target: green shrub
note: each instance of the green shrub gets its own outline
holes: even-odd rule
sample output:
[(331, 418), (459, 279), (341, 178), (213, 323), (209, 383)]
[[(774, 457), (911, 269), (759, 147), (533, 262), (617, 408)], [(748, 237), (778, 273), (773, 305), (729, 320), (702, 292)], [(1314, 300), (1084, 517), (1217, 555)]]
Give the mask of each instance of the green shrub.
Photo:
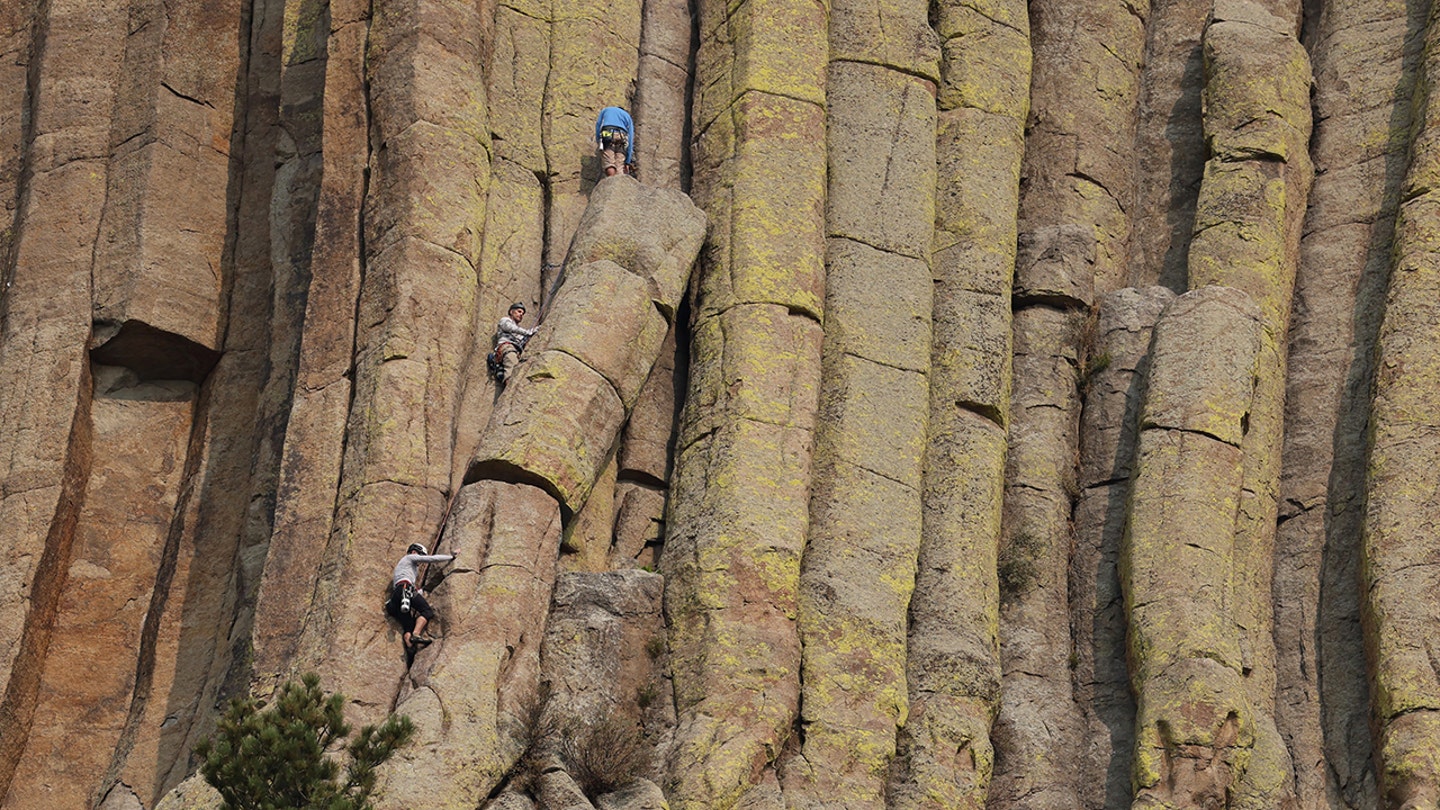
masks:
[(344, 696), (338, 693), (326, 697), (319, 687), (319, 676), (309, 672), (300, 683), (285, 682), (270, 707), (252, 698), (235, 699), (220, 719), (214, 736), (203, 741), (195, 748), (205, 780), (217, 790), (231, 810), (372, 810), (368, 799), (375, 786), (376, 769), (413, 736), (414, 727), (407, 716), (392, 716), (379, 726), (365, 726), (347, 748), (349, 759), (344, 781), (340, 782), (340, 765), (325, 754), (328, 746), (349, 736), (351, 729), (343, 720)]
[(1037, 559), (1042, 549), (1042, 544), (1039, 538), (1027, 533), (1019, 533), (1000, 546), (997, 563), (999, 586), (1002, 597), (1012, 597), (1020, 594), (1029, 589), (1039, 576), (1040, 570)]

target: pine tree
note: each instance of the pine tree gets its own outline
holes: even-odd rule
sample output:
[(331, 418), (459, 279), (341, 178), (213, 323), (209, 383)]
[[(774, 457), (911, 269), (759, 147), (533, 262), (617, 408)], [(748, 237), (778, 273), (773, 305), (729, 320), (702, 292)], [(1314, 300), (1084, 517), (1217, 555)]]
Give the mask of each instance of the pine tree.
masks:
[(220, 793), (229, 810), (372, 810), (368, 799), (375, 785), (376, 769), (413, 736), (414, 727), (407, 716), (392, 716), (379, 726), (365, 726), (347, 748), (349, 759), (343, 784), (340, 780), (340, 765), (324, 753), (331, 744), (346, 738), (352, 729), (343, 720), (344, 696), (338, 693), (326, 697), (319, 686), (318, 674), (306, 673), (300, 683), (286, 682), (269, 708), (253, 698), (235, 699), (221, 718), (214, 736), (201, 742), (195, 749), (202, 762), (201, 774)]

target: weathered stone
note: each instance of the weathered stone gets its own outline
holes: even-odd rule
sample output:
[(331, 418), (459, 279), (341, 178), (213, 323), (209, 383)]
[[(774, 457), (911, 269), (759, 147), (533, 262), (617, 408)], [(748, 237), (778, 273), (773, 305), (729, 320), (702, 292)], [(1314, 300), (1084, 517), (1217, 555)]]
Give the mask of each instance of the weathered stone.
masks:
[(1005, 463), (1004, 527), (1000, 539), (1000, 662), (1004, 681), (992, 736), (996, 753), (989, 795), (1003, 807), (1022, 806), (1032, 796), (1038, 807), (1068, 808), (1075, 803), (1077, 761), (1073, 755), (1082, 720), (1071, 696), (1066, 567), (1073, 537), (1071, 498), (1076, 489), (1073, 447), (1078, 443), (1079, 402), (1077, 382), (1082, 316), (1075, 311), (1039, 305), (1016, 310), (1013, 322), (1015, 383), (1010, 405), (1008, 452)]
[(1006, 406), (1011, 456), (1006, 462), (1005, 533), (1001, 543), (1005, 580), (1000, 617), (1000, 660), (1005, 679), (994, 734), (996, 768), (987, 801), (991, 808), (1070, 808), (1079, 804), (1078, 745), (1083, 718), (1072, 696), (1070, 637), (1060, 627), (1068, 622), (1068, 551), (1074, 541), (1070, 519), (1074, 502), (1079, 406), (1076, 375), (1088, 353), (1079, 341), (1094, 294), (1123, 286), (1128, 263), (1130, 219), (1125, 213), (1135, 186), (1135, 165), (1127, 150), (1133, 139), (1147, 9), (1144, 4), (1039, 1), (1028, 5), (1033, 62), (1017, 224), (1022, 255), (1016, 258), (1013, 367), (1014, 389)]
[[(518, 167), (540, 183), (547, 171), (544, 142), (543, 105), (552, 39), (550, 4), (547, 0), (496, 0), (494, 14), (490, 69), (485, 73), (488, 81), (489, 116), (495, 157)], [(543, 204), (537, 215), (542, 228), (542, 247), (544, 218)], [(528, 260), (539, 263), (540, 256), (532, 255)]]
[[(1245, 471), (1241, 429), (1254, 396), (1254, 377), (1263, 345), (1263, 323), (1247, 296), (1236, 290), (1211, 287), (1192, 292), (1169, 303), (1156, 325), (1120, 567), (1128, 617), (1131, 676), (1137, 707), (1134, 777), (1138, 806), (1175, 807), (1202, 806), (1228, 794), (1249, 775), (1244, 766), (1256, 744), (1256, 717), (1242, 677), (1242, 645), (1234, 630), (1235, 529)], [(1177, 410), (1171, 403), (1192, 402), (1191, 408)]]
[(1074, 509), (1075, 543), (1069, 570), (1070, 623), (1074, 640), (1072, 679), (1075, 698), (1085, 719), (1088, 741), (1079, 764), (1078, 793), (1087, 806), (1126, 806), (1130, 796), (1130, 760), (1134, 745), (1135, 709), (1126, 662), (1126, 618), (1117, 570), (1135, 461), (1135, 443), (1153, 325), (1174, 294), (1162, 286), (1140, 290), (1126, 288), (1101, 296), (1097, 317), (1095, 344), (1080, 384), (1085, 397), (1080, 429), (1080, 494)]
[(1175, 295), (1165, 287), (1150, 287), (1142, 290), (1125, 288), (1103, 296), (1098, 307), (1095, 345), (1084, 373), (1085, 406), (1081, 421), (1082, 452), (1079, 479), (1083, 488), (1127, 481), (1131, 474), (1142, 386), (1148, 371), (1152, 330), (1162, 311)]
[(1248, 429), (1256, 372), (1254, 356), (1260, 349), (1260, 314), (1250, 297), (1237, 289), (1222, 287), (1203, 287), (1170, 302), (1156, 325), (1141, 429), (1157, 428), (1201, 433), (1238, 448)]
[(1140, 76), (1134, 150), (1148, 159), (1138, 162), (1136, 173), (1136, 203), (1132, 234), (1134, 265), (1127, 280), (1133, 286), (1160, 284), (1178, 292), (1187, 289), (1187, 264), (1190, 240), (1194, 233), (1195, 197), (1207, 156), (1201, 113), (1204, 76), (1201, 36), (1214, 3), (1179, 0), (1149, 0), (1146, 20), (1143, 59), (1145, 69)]
[[(737, 800), (777, 751), (793, 720), (798, 702), (799, 643), (795, 621), (800, 556), (807, 525), (811, 440), (817, 398), (821, 329), (815, 321), (782, 305), (734, 306), (700, 318), (693, 335), (690, 393), (681, 423), (663, 567), (667, 580), (666, 603), (679, 725), (670, 766), (671, 793), (678, 806), (704, 808)], [(706, 275), (744, 278), (778, 269), (765, 266), (711, 264), (707, 258)], [(746, 238), (737, 227), (721, 232), (727, 241)], [(818, 251), (821, 234), (818, 227), (804, 238)], [(778, 240), (790, 242), (794, 231)]]
[[(568, 511), (579, 511), (604, 463), (608, 462), (622, 426), (658, 356), (702, 238), (703, 216), (680, 192), (644, 189), (631, 179), (617, 176), (600, 185), (577, 231), (570, 262), (543, 328), (528, 351), (529, 357), (501, 396), (467, 475), (471, 479), (496, 474), (479, 470), (509, 469), (529, 480), (542, 480)], [(646, 214), (655, 215), (655, 227), (646, 228)]]
[[(437, 807), (468, 803), (488, 793), (516, 760), (524, 744), (524, 706), (535, 699), (547, 605), (550, 601), (561, 529), (558, 505), (547, 492), (524, 484), (480, 481), (461, 490), (446, 527), (446, 543), (460, 553), (442, 582), (431, 590), (430, 598), (440, 618), (440, 641), (418, 654), (394, 710), (412, 717), (417, 729), (414, 742), (399, 751), (382, 771), (381, 796), (402, 797), (404, 803)], [(386, 630), (391, 644), (399, 644), (392, 622)], [(446, 779), (433, 778), (438, 771), (448, 775)]]
[(843, 294), (829, 295), (827, 301), (829, 340), (843, 346), (843, 351), (867, 360), (922, 374), (928, 371), (930, 356), (930, 299), (932, 293), (929, 268), (924, 260), (881, 250), (864, 243), (845, 238), (832, 238), (827, 241), (827, 282), (829, 290), (843, 290)]
[(619, 452), (619, 461), (624, 477), (661, 482), (668, 481), (673, 455), (673, 442), (679, 414), (676, 367), (680, 355), (673, 325), (662, 345), (655, 363), (626, 424)]
[(643, 3), (639, 61), (635, 89), (636, 158), (641, 167), (641, 175), (648, 185), (684, 191), (689, 189), (689, 122), (687, 95), (692, 75), (691, 48), (693, 44), (690, 6), (686, 0), (653, 0)]
[(914, 73), (934, 75), (935, 52), (923, 5), (906, 0), (893, 4), (840, 0), (832, 4), (827, 95), (828, 162), (825, 332), (808, 535), (801, 563), (798, 622), (802, 645), (800, 725), (806, 730), (796, 752), (779, 761), (786, 806), (798, 808), (883, 808), (898, 727), (904, 723), (908, 694), (905, 680), (907, 616), (921, 529), (921, 482), (926, 434), (931, 282), (928, 261), (933, 242), (936, 150), (934, 85)]
[[(861, 242), (884, 252), (924, 260), (931, 250), (935, 187), (935, 106), (933, 85), (913, 75), (876, 65), (831, 61), (826, 99), (831, 112), (827, 127), (835, 136), (828, 140), (828, 177), (832, 191), (826, 197), (826, 235)], [(837, 8), (833, 17), (844, 17)], [(917, 15), (922, 28), (924, 15)]]
[(485, 810), (536, 810), (537, 805), (529, 795), (510, 790), (505, 790), (492, 800), (484, 805)]
[[(1440, 684), (1427, 641), (1438, 613), (1434, 601), (1420, 595), (1436, 593), (1437, 581), (1432, 531), (1440, 446), (1433, 433), (1440, 420), (1432, 385), (1440, 371), (1436, 351), (1440, 344), (1435, 308), (1440, 282), (1440, 235), (1435, 226), (1437, 200), (1432, 180), (1440, 172), (1435, 127), (1440, 115), (1436, 97), (1426, 93), (1417, 104), (1410, 164), (1405, 179), (1394, 237), (1394, 257), (1379, 335), (1367, 476), (1368, 498), (1363, 540), (1362, 591), (1380, 793), (1385, 806), (1422, 807), (1440, 801)], [(1419, 80), (1430, 85), (1440, 73), (1440, 23), (1432, 11), (1425, 29), (1425, 53)]]
[(650, 780), (640, 779), (619, 790), (599, 796), (595, 803), (598, 810), (669, 810), (661, 789)]
[[(700, 315), (710, 315), (743, 304), (776, 304), (818, 318), (823, 300), (823, 257), (825, 170), (823, 88), (824, 42), (824, 13), (817, 5), (770, 0), (742, 10), (747, 34), (756, 38), (756, 50), (742, 62), (750, 69), (735, 80), (754, 80), (760, 88), (735, 87), (736, 97), (711, 100), (704, 81), (697, 77), (695, 164), (707, 181), (694, 185), (695, 201), (706, 211), (712, 228), (703, 255), (707, 271), (700, 278), (698, 303)], [(781, 61), (803, 55), (817, 61), (816, 76), (790, 71), (795, 87), (766, 87), (760, 52)], [(702, 39), (700, 65), (706, 66), (707, 43)], [(702, 70), (730, 72), (723, 63)], [(764, 23), (748, 23), (752, 17)]]
[(1093, 227), (1087, 225), (1064, 224), (1044, 226), (1020, 234), (1016, 261), (1014, 294), (1017, 300), (1027, 303), (1046, 303), (1054, 306), (1087, 307), (1093, 304), (1096, 255), (1096, 235)]
[[(936, 33), (927, 23), (927, 8), (925, 3), (914, 0), (832, 0), (829, 34), (832, 69), (872, 65), (886, 68), (888, 73), (917, 75), (932, 84), (938, 80), (939, 45)], [(832, 146), (844, 146), (832, 140)]]
[(187, 779), (166, 795), (155, 805), (154, 810), (222, 810), (224, 802), (220, 794), (197, 774)]
[(921, 807), (933, 802), (945, 807), (982, 808), (995, 761), (989, 732), (999, 698), (998, 599), (995, 558), (1000, 529), (1005, 449), (1005, 430), (978, 413), (946, 403), (932, 390), (923, 509), (923, 526), (910, 613), (906, 676), (910, 694), (910, 711), (898, 740), (898, 774), (892, 778), (889, 800), (900, 807)]
[[(0, 2), (0, 598), (0, 791), (22, 803), (142, 810), (183, 779), (225, 699), (314, 667), (363, 723), (402, 703), (428, 730), (423, 750), (387, 769), (387, 791), (413, 780), (426, 803), (535, 807), (532, 791), (583, 809), (589, 800), (557, 761), (502, 776), (527, 741), (550, 602), (545, 577), (567, 569), (666, 568), (671, 643), (644, 652), (676, 679), (612, 690), (601, 702), (638, 715), (676, 806), (770, 810), (819, 804), (1043, 810), (1110, 807), (1360, 808), (1435, 804), (1433, 686), (1421, 644), (1432, 625), (1428, 503), (1432, 390), (1428, 270), (1436, 114), (1424, 95), (1428, 6), (1398, 1), (873, 0), (716, 2), (549, 0), (224, 0), (213, 2)], [(602, 373), (583, 385), (624, 391), (591, 469), (571, 476), (595, 493), (572, 515), (537, 485), (548, 472), (477, 466), (552, 515), (565, 554), (525, 545), (523, 599), (499, 581), (518, 567), (473, 558), (436, 592), (441, 640), (409, 663), (378, 605), (391, 561), (409, 541), (431, 544), (498, 399), (483, 362), (494, 321), (517, 299)], [(1224, 417), (1225, 442), (1174, 429), (1142, 458), (1152, 467), (1183, 450), (1198, 459), (1136, 502), (1141, 518), (1158, 504), (1224, 512), (1180, 473), (1228, 477), (1237, 432), (1241, 472), (1228, 552), (1218, 529), (1195, 540), (1232, 562), (1189, 579), (1157, 552), (1155, 598), (1132, 611), (1156, 658), (1183, 656), (1130, 693), (1117, 558), (1134, 458), (1147, 320), (1165, 294), (1149, 289), (1120, 326), (1085, 311), (1126, 280), (1184, 288), (1243, 288), (1266, 326), (1247, 423)], [(646, 183), (695, 192), (707, 212), (706, 274), (692, 290), (572, 240), (590, 197), (626, 193), (636, 261), (667, 261), (669, 216), (629, 179), (600, 183), (591, 140), (596, 107), (631, 106)], [(106, 425), (117, 401), (86, 376), (94, 366), (122, 366), (144, 386), (200, 385), (187, 424), (131, 453)], [(599, 306), (550, 301), (570, 244), (572, 270), (605, 259), (646, 280), (629, 286), (645, 317), (599, 321)], [(650, 324), (670, 333), (649, 374), (625, 363), (627, 329)], [(1221, 413), (1179, 372), (1164, 422)], [(483, 638), (432, 685), (428, 673), (471, 623), (511, 627)], [(186, 459), (153, 494), (134, 475), (165, 444)], [(911, 459), (919, 398), (926, 398), (923, 477)], [(82, 575), (140, 555), (149, 567), (100, 581)], [(1162, 364), (1225, 365), (1225, 358), (1167, 350)], [(135, 601), (94, 622), (87, 615), (128, 589)], [(915, 589), (903, 611), (904, 557), (913, 553)], [(149, 521), (115, 543), (128, 511)], [(633, 634), (632, 615), (597, 624)], [(1308, 196), (1308, 157), (1324, 171)], [(666, 496), (673, 448), (680, 488)]]
[(567, 572), (600, 573), (608, 570), (613, 540), (616, 507), (615, 502), (618, 466), (613, 455), (599, 474), (583, 507), (567, 522), (562, 538), (561, 570)]
[(1093, 289), (1103, 292), (1125, 286), (1131, 225), (1125, 211), (1135, 185), (1136, 164), (1128, 147), (1134, 137), (1149, 3), (1075, 3), (1045, 0), (1030, 9), (1034, 58), (1031, 92), (1032, 117), (1026, 132), (1025, 188), (1020, 207), (1020, 233), (1074, 225), (1093, 227), (1093, 250), (1083, 252), (1094, 256)]
[(544, 288), (551, 289), (554, 278), (547, 271), (567, 261), (566, 252), (581, 216), (587, 209), (587, 193), (603, 177), (594, 139), (596, 114), (606, 105), (630, 108), (638, 66), (641, 31), (641, 0), (550, 0), (551, 30), (548, 64), (542, 68), (544, 83), (542, 131), (546, 166), (547, 203), (545, 260), (547, 267)]
[(93, 450), (99, 458), (125, 459), (127, 463), (90, 478), (77, 524), (64, 590), (56, 605), (55, 623), (68, 631), (50, 642), (35, 700), (33, 726), (5, 800), (6, 807), (31, 808), (87, 805), (101, 788), (100, 778), (118, 743), (136, 683), (135, 658), (182, 479), (196, 388), (189, 383), (141, 384), (118, 368), (101, 368), (96, 370), (96, 395), (87, 418), (92, 421)]
[(30, 64), (29, 142), (24, 144), (26, 172), (15, 221), (23, 224), (4, 259), (5, 290), (0, 305), (0, 387), (0, 510), (0, 546), (6, 553), (0, 568), (0, 681), (7, 684), (0, 706), (0, 793), (6, 793), (24, 749), (65, 576), (90, 467), (88, 406), (91, 386), (85, 349), (91, 326), (90, 272), (103, 204), (115, 76), (122, 61), (127, 4), (62, 2), (36, 8), (46, 15), (34, 23), (45, 29), (45, 45)]
[(591, 196), (591, 204), (579, 222), (566, 259), (567, 274), (570, 267), (604, 259), (612, 261), (648, 282), (655, 304), (670, 321), (688, 285), (690, 272), (704, 237), (706, 215), (681, 192), (644, 186), (630, 178), (621, 176), (599, 183)]
[(1304, 213), (1313, 172), (1308, 154), (1311, 126), (1309, 59), (1295, 29), (1300, 5), (1290, 0), (1263, 5), (1243, 0), (1230, 0), (1218, 5), (1205, 33), (1205, 132), (1212, 149), (1196, 205), (1195, 235), (1190, 246), (1190, 285), (1222, 284), (1246, 291), (1259, 306), (1264, 330), (1257, 363), (1255, 396), (1242, 446), (1245, 456), (1245, 478), (1236, 523), (1233, 571), (1234, 618), (1241, 641), (1246, 690), (1256, 711), (1255, 759), (1243, 774), (1236, 802), (1256, 806), (1284, 805), (1293, 793), (1293, 769), (1273, 721), (1276, 680), (1272, 590), (1282, 442), (1286, 342)]
[(550, 351), (569, 354), (606, 379), (629, 411), (635, 405), (669, 327), (664, 315), (652, 303), (646, 280), (606, 259), (567, 267), (560, 290), (552, 296), (549, 312), (552, 316), (526, 350), (537, 355)]
[(622, 481), (616, 488), (616, 501), (610, 568), (624, 568), (642, 564), (636, 560), (648, 545), (659, 542), (664, 536), (664, 512), (666, 501), (666, 492), (646, 485)]
[(594, 810), (594, 805), (590, 802), (577, 784), (565, 771), (556, 769), (543, 772), (537, 779), (537, 797), (539, 806), (556, 810)]
[(240, 2), (230, 1), (169, 9), (158, 3), (132, 4), (123, 66), (117, 77), (115, 119), (111, 136), (114, 146), (93, 273), (94, 319), (119, 323), (133, 320), (212, 349), (220, 347), (224, 285), (221, 269), (227, 223), (227, 200), (223, 193), (228, 177), (235, 77), (239, 68)]
[(25, 120), (27, 113), (28, 69), (34, 33), (35, 0), (20, 0), (6, 4), (0, 11), (0, 52), (10, 55), (0, 63), (0, 104), (0, 224), (0, 261), (7, 261), (15, 236), (15, 215), (19, 202), (18, 195), (23, 157), (25, 152)]
[[(274, 689), (293, 660), (299, 639), (286, 599), (270, 598), (274, 592), (289, 593), (295, 581), (314, 581), (326, 549), (317, 539), (331, 534), (345, 440), (345, 421), (353, 388), (351, 368), (355, 337), (355, 305), (360, 289), (361, 218), (366, 176), (367, 123), (349, 112), (364, 107), (364, 47), (367, 25), (349, 23), (330, 36), (327, 60), (316, 63), (311, 38), (324, 38), (316, 19), (292, 33), (282, 91), (282, 111), (296, 138), (318, 152), (322, 144), (310, 143), (300, 122), (318, 117), (323, 123), (323, 165), (309, 169), (306, 164), (321, 162), (306, 155), (294, 156), (281, 168), (278, 184), (316, 182), (306, 171), (320, 175), (313, 212), (299, 211), (298, 221), (277, 232), (278, 262), (299, 262), (307, 259), (310, 277), (304, 300), (304, 339), (298, 354), (294, 398), (284, 430), (272, 533), (268, 540), (252, 638), (253, 672), (258, 682)], [(312, 242), (289, 232), (314, 216)], [(316, 98), (323, 100), (323, 108), (315, 111)]]
[(552, 350), (528, 357), (507, 385), (496, 407), (466, 479), (475, 480), (490, 477), (544, 481), (544, 486), (572, 512), (582, 506), (603, 466), (607, 463), (625, 418), (625, 407), (608, 381), (573, 356)]
[[(542, 679), (548, 689), (544, 723), (564, 730), (567, 723), (588, 723), (607, 718), (637, 718), (648, 733), (642, 744), (649, 748), (665, 729), (673, 727), (673, 704), (662, 668), (664, 628), (661, 602), (664, 582), (660, 575), (632, 569), (595, 574), (566, 574), (558, 578), (542, 649)], [(644, 773), (651, 773), (659, 763), (658, 758), (644, 766)]]
[(365, 86), (370, 133), (377, 141), (369, 156), (362, 231), (364, 269), (354, 306), (352, 386), (334, 515), (294, 656), (285, 662), (288, 675), (324, 664), (328, 686), (349, 696), (352, 719), (376, 722), (394, 703), (395, 686), (406, 665), (393, 639), (386, 639), (376, 622), (379, 603), (352, 598), (355, 593), (376, 593), (387, 580), (387, 571), (409, 542), (428, 542), (440, 527), (450, 485), (457, 399), (475, 318), (478, 247), (489, 161), (470, 162), (487, 153), (483, 123), (484, 83), (474, 45), (480, 26), (477, 7), (461, 2), (424, 3), (396, 0), (376, 6), (366, 33)]
[(1353, 807), (1378, 806), (1363, 635), (1360, 619), (1360, 542), (1365, 517), (1363, 508), (1370, 388), (1395, 215), (1403, 179), (1408, 133), (1395, 126), (1397, 110), (1410, 110), (1415, 74), (1406, 67), (1413, 49), (1407, 8), (1399, 3), (1340, 2), (1329, 5), (1320, 15), (1313, 43), (1315, 132), (1311, 153), (1318, 171), (1308, 200), (1289, 339), (1283, 462), (1280, 490), (1281, 522), (1277, 530), (1274, 599), (1278, 683), (1275, 716), (1294, 763), (1297, 801), (1306, 808), (1337, 794)]

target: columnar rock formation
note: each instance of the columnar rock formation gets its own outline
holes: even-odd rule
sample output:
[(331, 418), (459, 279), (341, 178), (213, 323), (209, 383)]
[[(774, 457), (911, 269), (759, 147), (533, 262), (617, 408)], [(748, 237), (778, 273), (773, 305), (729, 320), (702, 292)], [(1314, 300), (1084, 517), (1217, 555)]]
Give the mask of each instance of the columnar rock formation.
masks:
[[(381, 774), (380, 808), (952, 808), (1018, 810), (1424, 808), (1440, 802), (1440, 688), (1435, 681), (1436, 495), (1435, 131), (1440, 12), (1428, 0), (177, 0), (9, 0), (0, 13), (0, 807), (125, 809), (214, 807), (190, 753), (232, 695), (268, 696), (283, 680), (314, 669), (359, 723), (403, 711), (420, 731)], [(459, 553), (429, 577), (439, 641), (410, 655), (381, 609), (391, 564), (414, 541)], [(596, 110), (612, 103), (635, 113), (637, 177), (603, 179), (592, 142)], [(542, 329), (503, 390), (485, 369), (494, 322), (516, 300)], [(586, 779), (580, 737), (608, 728), (634, 767), (623, 790)]]

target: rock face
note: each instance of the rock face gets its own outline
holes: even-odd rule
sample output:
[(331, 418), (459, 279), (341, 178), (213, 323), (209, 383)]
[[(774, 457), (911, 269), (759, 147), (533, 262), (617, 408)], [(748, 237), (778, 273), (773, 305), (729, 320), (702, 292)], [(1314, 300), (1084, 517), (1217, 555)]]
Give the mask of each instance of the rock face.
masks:
[[(697, 0), (8, 0), (0, 12), (0, 808), (215, 808), (190, 756), (231, 695), (267, 696), (284, 680), (313, 669), (361, 724), (399, 710), (415, 720), (418, 739), (382, 769), (377, 807), (1086, 810), (1430, 808), (1440, 799), (1440, 689), (1436, 669), (1440, 403), (1436, 207), (1440, 10), (1397, 0)], [(381, 610), (390, 566), (412, 541), (459, 555), (428, 573), (438, 641), (410, 656)], [(613, 103), (635, 114), (638, 179), (602, 177), (592, 138), (596, 110)], [(503, 388), (485, 370), (494, 322), (517, 300), (540, 330)]]

